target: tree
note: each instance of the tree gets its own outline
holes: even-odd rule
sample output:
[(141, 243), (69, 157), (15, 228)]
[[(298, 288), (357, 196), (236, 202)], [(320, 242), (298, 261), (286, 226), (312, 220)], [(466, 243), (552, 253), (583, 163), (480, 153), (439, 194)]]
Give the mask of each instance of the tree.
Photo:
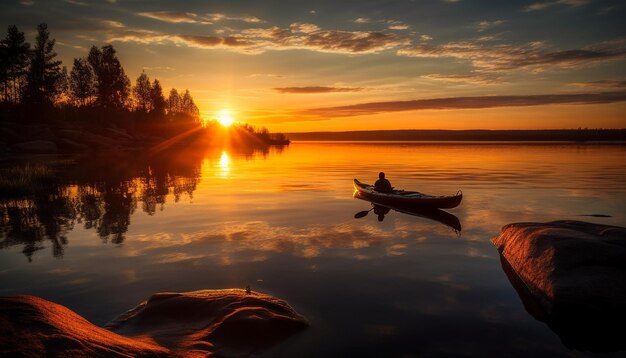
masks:
[(150, 81), (147, 75), (143, 71), (136, 81), (136, 85), (132, 89), (137, 108), (142, 111), (146, 113), (152, 111), (153, 107), (151, 100), (151, 86)]
[(61, 66), (61, 61), (54, 59), (58, 55), (54, 51), (55, 39), (50, 39), (50, 35), (46, 24), (40, 24), (38, 27), (38, 34), (36, 40), (35, 47), (31, 55), (30, 64), (27, 76), (27, 81), (25, 95), (29, 103), (37, 105), (51, 105), (59, 93), (61, 89), (58, 85), (63, 79), (63, 72)]
[(178, 93), (178, 91), (174, 88), (173, 87), (170, 91), (169, 96), (167, 101), (168, 109), (168, 114), (172, 115), (181, 112), (180, 103), (181, 105), (181, 99)]
[(158, 79), (155, 79), (151, 87), (151, 94), (152, 112), (159, 116), (164, 116), (166, 107), (166, 101), (163, 95), (162, 88)]
[(78, 106), (87, 106), (93, 104), (95, 97), (97, 94), (96, 83), (94, 71), (86, 58), (74, 59), (73, 67), (70, 73), (69, 84), (71, 101)]
[(30, 44), (25, 42), (24, 33), (19, 31), (15, 25), (11, 25), (8, 29), (6, 37), (0, 43), (0, 97), (4, 101), (15, 104), (20, 102), (26, 80), (30, 48)]
[(189, 90), (187, 89), (184, 94), (181, 101), (181, 112), (191, 116), (198, 116), (199, 114), (199, 110), (195, 104), (191, 95), (190, 94)]
[(99, 49), (95, 45), (91, 48), (87, 58), (95, 74), (97, 95), (97, 103), (101, 106), (107, 108), (114, 108), (121, 109), (125, 107), (128, 102), (130, 93), (130, 81), (126, 75), (116, 54), (115, 49), (110, 44)]

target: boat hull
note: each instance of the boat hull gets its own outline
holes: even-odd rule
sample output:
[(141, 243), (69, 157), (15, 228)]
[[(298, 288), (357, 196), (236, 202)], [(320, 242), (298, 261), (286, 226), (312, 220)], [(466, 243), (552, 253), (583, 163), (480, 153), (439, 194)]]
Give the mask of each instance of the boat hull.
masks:
[(384, 204), (394, 205), (395, 204), (426, 207), (444, 209), (449, 209), (457, 207), (462, 202), (462, 194), (459, 190), (458, 194), (451, 196), (432, 196), (415, 192), (395, 191), (391, 193), (383, 193), (375, 191), (372, 186), (361, 182), (354, 178), (354, 188), (360, 193), (362, 197)]

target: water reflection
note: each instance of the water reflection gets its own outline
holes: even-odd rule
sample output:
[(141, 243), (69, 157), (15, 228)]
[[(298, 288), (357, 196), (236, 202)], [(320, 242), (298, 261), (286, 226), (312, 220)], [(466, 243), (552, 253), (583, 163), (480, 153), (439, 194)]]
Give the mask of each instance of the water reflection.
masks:
[[(0, 245), (8, 250), (0, 250), (0, 295), (35, 294), (69, 306), (95, 323), (103, 323), (152, 293), (165, 290), (186, 291), (209, 288), (250, 286), (286, 299), (313, 320), (312, 329), (276, 348), (268, 356), (496, 356), (504, 352), (515, 356), (572, 355), (546, 325), (528, 315), (501, 269), (498, 254), (489, 240), (506, 223), (521, 221), (548, 221), (567, 218), (580, 219), (579, 214), (604, 214), (613, 216), (587, 218), (601, 223), (624, 226), (626, 221), (624, 210), (626, 171), (624, 146), (411, 144), (359, 143), (294, 143), (279, 156), (278, 151), (246, 152), (224, 151), (159, 154), (159, 160), (135, 158), (94, 159), (69, 167), (59, 183), (26, 196), (1, 201)], [(466, 195), (462, 205), (441, 217), (426, 213), (372, 208), (370, 203), (352, 198), (352, 177), (373, 177), (384, 169), (398, 186), (428, 188), (429, 192), (453, 192), (461, 187)], [(65, 260), (53, 260), (47, 250), (55, 254), (65, 249)], [(354, 212), (371, 209), (367, 217), (354, 220)], [(36, 263), (28, 264), (19, 251), (24, 250)], [(124, 245), (100, 245), (100, 238), (109, 243), (121, 241)], [(463, 237), (457, 237), (450, 228), (460, 230), (463, 222)]]
[(626, 307), (618, 312), (610, 312), (600, 315), (595, 311), (585, 312), (585, 310), (568, 311), (557, 314), (550, 314), (545, 311), (535, 295), (530, 291), (505, 258), (500, 255), (501, 266), (507, 277), (520, 298), (526, 311), (536, 320), (546, 323), (551, 330), (559, 336), (562, 342), (566, 347), (582, 351), (600, 352), (604, 353), (626, 350), (626, 341), (623, 336), (623, 331), (617, 328), (621, 326), (626, 318)]
[[(429, 219), (443, 224), (453, 229), (459, 235), (460, 235), (462, 228), (460, 221), (456, 216), (443, 210), (413, 205), (406, 205), (398, 204), (394, 205), (378, 203), (370, 200), (357, 191), (355, 191), (352, 197), (366, 201), (371, 203), (373, 212), (377, 217), (378, 221), (382, 222), (387, 214), (392, 210), (405, 214)], [(357, 218), (363, 217), (370, 211), (363, 211), (358, 213), (353, 217)]]
[(182, 153), (169, 154), (154, 160), (144, 158), (131, 160), (119, 160), (122, 158), (100, 158), (96, 160), (79, 161), (68, 170), (60, 173), (55, 183), (43, 186), (33, 186), (31, 194), (20, 198), (0, 201), (0, 249), (23, 244), (23, 253), (31, 262), (34, 252), (43, 248), (43, 243), (47, 241), (52, 243), (52, 253), (55, 258), (63, 257), (64, 247), (68, 243), (67, 234), (76, 225), (81, 225), (86, 229), (94, 229), (103, 241), (118, 244), (123, 243), (131, 222), (131, 217), (140, 203), (142, 211), (149, 215), (154, 215), (158, 211), (162, 211), (169, 195), (175, 203), (185, 196), (191, 197), (199, 181), (200, 163), (196, 157), (180, 160)]

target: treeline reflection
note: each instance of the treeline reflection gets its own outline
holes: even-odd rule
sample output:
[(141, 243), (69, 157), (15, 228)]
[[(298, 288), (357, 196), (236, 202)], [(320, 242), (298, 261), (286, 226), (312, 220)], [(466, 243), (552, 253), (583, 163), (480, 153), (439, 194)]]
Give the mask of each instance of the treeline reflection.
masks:
[(198, 155), (187, 152), (160, 154), (157, 159), (143, 158), (104, 158), (81, 161), (55, 169), (55, 180), (44, 185), (31, 185), (28, 194), (18, 196), (0, 197), (0, 249), (21, 245), (23, 254), (31, 261), (35, 252), (44, 248), (47, 241), (51, 244), (53, 256), (58, 258), (63, 257), (65, 248), (68, 244), (67, 234), (79, 225), (88, 230), (94, 230), (103, 241), (114, 244), (122, 244), (131, 224), (131, 217), (138, 209), (152, 216), (162, 210), (168, 200), (178, 201), (185, 197), (192, 198), (201, 177), (201, 164), (206, 155), (210, 157), (215, 155), (204, 153)]

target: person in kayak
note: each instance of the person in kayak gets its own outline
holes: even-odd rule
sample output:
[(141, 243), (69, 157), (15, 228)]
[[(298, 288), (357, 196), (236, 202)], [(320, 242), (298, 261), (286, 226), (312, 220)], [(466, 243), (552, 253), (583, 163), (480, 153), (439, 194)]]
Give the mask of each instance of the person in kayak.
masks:
[(385, 173), (380, 171), (379, 175), (379, 179), (375, 182), (374, 187), (375, 190), (382, 193), (389, 193), (393, 191), (393, 187), (391, 185), (390, 181), (385, 178)]

